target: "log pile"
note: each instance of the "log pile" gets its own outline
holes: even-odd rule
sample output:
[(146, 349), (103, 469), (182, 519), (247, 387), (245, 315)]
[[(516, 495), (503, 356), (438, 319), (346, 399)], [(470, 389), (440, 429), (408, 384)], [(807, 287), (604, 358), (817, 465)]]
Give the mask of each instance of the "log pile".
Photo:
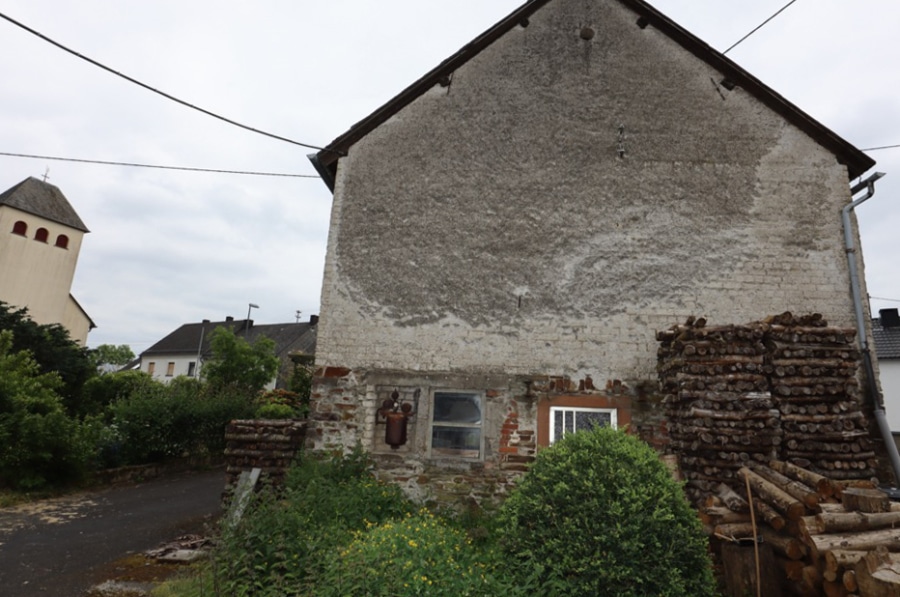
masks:
[(665, 399), (670, 437), (670, 450), (677, 455), (689, 498), (695, 503), (716, 490), (719, 484), (740, 481), (738, 472), (750, 463), (780, 459), (839, 480), (874, 477), (877, 462), (861, 405), (858, 381), (859, 355), (853, 344), (856, 330), (830, 327), (820, 314), (797, 317), (786, 313), (748, 324), (707, 327), (705, 320), (690, 318), (686, 323), (658, 333), (658, 372)]
[(235, 486), (242, 472), (257, 468), (274, 484), (280, 484), (283, 480), (284, 476), (304, 442), (307, 422), (295, 420), (285, 419), (283, 420), (234, 420), (227, 426), (225, 435), (226, 445), (225, 453), (226, 463), (226, 491)]
[(765, 462), (775, 458), (783, 437), (778, 411), (769, 391), (765, 360), (764, 330), (759, 326), (729, 326), (705, 327), (704, 320), (689, 320), (687, 324), (658, 333), (657, 338), (660, 342), (658, 371), (665, 400), (671, 451), (677, 454), (689, 496), (695, 500), (706, 495), (722, 483), (732, 481), (740, 468), (750, 461)]
[[(700, 508), (700, 517), (716, 548), (745, 540), (755, 541), (773, 553), (783, 592), (796, 595), (862, 596), (900, 595), (900, 505), (890, 501), (887, 494), (877, 489), (875, 480), (846, 480), (830, 478), (786, 462), (776, 460), (766, 464), (752, 463), (738, 472), (742, 485), (719, 487), (716, 494), (710, 494)], [(730, 587), (727, 594), (744, 594), (748, 586)], [(755, 558), (759, 550), (744, 550), (745, 558)], [(762, 574), (772, 574), (772, 570), (765, 570)]]

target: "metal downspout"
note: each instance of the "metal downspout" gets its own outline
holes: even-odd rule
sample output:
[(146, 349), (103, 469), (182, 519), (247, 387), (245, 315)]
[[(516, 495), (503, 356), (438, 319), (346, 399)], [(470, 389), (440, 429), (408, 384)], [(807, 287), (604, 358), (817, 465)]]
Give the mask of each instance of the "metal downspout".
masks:
[(883, 400), (877, 385), (866, 331), (867, 329), (862, 300), (854, 237), (850, 214), (855, 208), (873, 196), (875, 191), (875, 182), (885, 174), (878, 171), (851, 189), (851, 196), (864, 189), (868, 190), (865, 195), (842, 208), (842, 219), (850, 277), (852, 297), (855, 312), (858, 335), (867, 381), (867, 385), (876, 421), (891, 463), (895, 484), (900, 484), (900, 455), (886, 419)]

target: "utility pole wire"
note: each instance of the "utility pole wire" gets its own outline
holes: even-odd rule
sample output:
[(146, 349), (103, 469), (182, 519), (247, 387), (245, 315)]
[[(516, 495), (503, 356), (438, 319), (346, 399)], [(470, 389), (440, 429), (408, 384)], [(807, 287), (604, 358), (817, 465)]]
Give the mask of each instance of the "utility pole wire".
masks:
[(136, 163), (72, 158), (40, 155), (5, 152), (0, 152), (0, 156), (4, 156), (37, 159), (82, 163), (146, 168), (172, 170), (217, 173), (278, 177), (311, 178), (319, 178), (319, 175), (305, 174), (298, 174), (232, 170), (171, 166), (155, 165)]
[(875, 151), (880, 150), (891, 149), (900, 148), (900, 144), (895, 144), (897, 145), (891, 145), (876, 147), (867, 148), (860, 150), (863, 151)]
[(722, 52), (723, 56), (731, 50), (748, 38), (772, 20), (776, 17), (782, 12), (797, 0), (792, 0), (771, 16), (727, 49)]
[(0, 17), (55, 46), (102, 69), (141, 87), (177, 103), (243, 129), (272, 138), (296, 145), (315, 150), (323, 150), (321, 147), (303, 143), (248, 126), (189, 103), (141, 82), (77, 52), (0, 12)]

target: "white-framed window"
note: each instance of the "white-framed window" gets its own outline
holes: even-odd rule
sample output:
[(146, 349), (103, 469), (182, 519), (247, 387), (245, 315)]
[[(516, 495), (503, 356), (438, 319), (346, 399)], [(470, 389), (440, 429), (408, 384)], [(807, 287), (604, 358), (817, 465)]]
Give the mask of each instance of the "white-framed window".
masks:
[(187, 376), (190, 377), (195, 377), (196, 371), (196, 362), (191, 360), (188, 364), (188, 369)]
[(550, 416), (549, 435), (551, 444), (558, 440), (566, 433), (570, 433), (580, 430), (588, 430), (597, 425), (617, 428), (617, 416), (616, 409), (559, 406), (550, 408)]
[(480, 459), (483, 452), (483, 399), (481, 393), (446, 390), (434, 391), (431, 413), (430, 444), (431, 457), (447, 456), (470, 459)]
[(166, 376), (171, 378), (174, 374), (175, 366), (175, 362), (168, 362)]

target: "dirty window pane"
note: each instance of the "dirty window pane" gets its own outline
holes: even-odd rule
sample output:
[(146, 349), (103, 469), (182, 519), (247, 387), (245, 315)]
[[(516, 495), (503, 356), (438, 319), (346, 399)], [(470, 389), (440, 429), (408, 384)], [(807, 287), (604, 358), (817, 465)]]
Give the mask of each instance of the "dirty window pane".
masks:
[(447, 455), (476, 458), (480, 455), (481, 435), (481, 428), (457, 427), (448, 427), (435, 425), (432, 429), (432, 453), (438, 455)]
[(473, 394), (442, 392), (436, 392), (434, 396), (434, 408), (433, 421), (438, 422), (448, 422), (466, 424), (481, 424), (481, 401), (479, 395)]
[(461, 392), (434, 392), (432, 414), (431, 451), (433, 456), (453, 456), (467, 458), (478, 458), (481, 454), (482, 397), (478, 394)]

